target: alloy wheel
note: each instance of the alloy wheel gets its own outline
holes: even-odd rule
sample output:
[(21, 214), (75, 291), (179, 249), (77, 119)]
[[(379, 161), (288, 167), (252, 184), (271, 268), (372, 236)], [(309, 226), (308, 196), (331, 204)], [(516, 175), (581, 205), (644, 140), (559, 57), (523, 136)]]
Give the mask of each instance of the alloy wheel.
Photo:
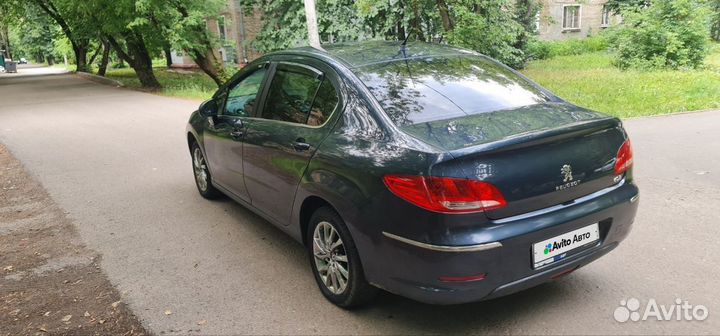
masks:
[(313, 252), (316, 268), (322, 282), (331, 293), (338, 295), (343, 293), (347, 287), (350, 276), (350, 271), (347, 253), (343, 242), (338, 232), (332, 224), (323, 220), (315, 228), (313, 235)]
[(203, 192), (207, 191), (208, 185), (208, 175), (207, 166), (203, 155), (200, 149), (196, 147), (193, 152), (193, 165), (196, 182), (198, 186)]

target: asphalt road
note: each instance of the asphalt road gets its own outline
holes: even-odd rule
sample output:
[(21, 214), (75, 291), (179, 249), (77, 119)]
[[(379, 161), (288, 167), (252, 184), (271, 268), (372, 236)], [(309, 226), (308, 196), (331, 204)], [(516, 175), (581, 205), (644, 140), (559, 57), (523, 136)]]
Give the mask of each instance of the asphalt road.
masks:
[[(233, 333), (274, 334), (396, 334), (446, 333), (609, 334), (646, 333), (698, 334), (720, 332), (720, 264), (717, 259), (720, 254), (720, 120), (720, 111), (626, 120), (636, 154), (636, 177), (641, 189), (641, 204), (634, 230), (624, 244), (609, 255), (563, 279), (501, 299), (467, 305), (442, 307), (421, 304), (389, 294), (382, 294), (373, 305), (350, 313), (325, 302), (315, 285), (303, 248), (278, 230), (243, 207), (228, 201), (209, 202), (199, 197), (194, 186), (184, 133), (186, 119), (199, 102), (168, 98), (96, 84), (72, 75), (60, 75), (6, 78), (0, 75), (0, 139), (44, 186), (75, 223), (86, 245), (102, 254), (102, 268), (147, 328), (157, 334), (176, 333), (225, 334)], [(651, 321), (618, 323), (612, 317), (621, 300), (633, 297), (639, 299), (643, 310), (649, 298), (669, 307), (678, 298), (707, 307), (710, 316), (704, 321)]]

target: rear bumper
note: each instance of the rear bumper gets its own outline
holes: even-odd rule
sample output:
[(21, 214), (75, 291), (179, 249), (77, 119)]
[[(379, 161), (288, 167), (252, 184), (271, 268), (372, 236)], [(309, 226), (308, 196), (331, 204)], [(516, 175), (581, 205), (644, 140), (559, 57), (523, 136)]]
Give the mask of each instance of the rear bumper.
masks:
[[(360, 253), (368, 281), (388, 291), (426, 303), (439, 304), (456, 304), (483, 300), (506, 295), (538, 285), (565, 273), (586, 265), (614, 249), (629, 234), (638, 206), (638, 188), (633, 184), (622, 182), (615, 186), (577, 200), (572, 204), (553, 207), (518, 216), (493, 221), (488, 225), (455, 233), (464, 237), (454, 237), (451, 241), (469, 241), (468, 236), (478, 244), (457, 246), (439, 245), (407, 239), (387, 232), (380, 237), (372, 239), (373, 248)], [(569, 252), (564, 259), (537, 269), (533, 269), (532, 244), (594, 223), (599, 223), (600, 240), (593, 245)], [(472, 276), (486, 273), (485, 279), (471, 282), (442, 282), (438, 278)]]

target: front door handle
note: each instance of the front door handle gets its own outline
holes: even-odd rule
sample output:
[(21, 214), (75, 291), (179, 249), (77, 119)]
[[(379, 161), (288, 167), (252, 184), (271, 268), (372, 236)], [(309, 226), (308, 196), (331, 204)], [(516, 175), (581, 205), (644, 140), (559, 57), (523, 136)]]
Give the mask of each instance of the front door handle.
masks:
[(239, 139), (243, 137), (245, 133), (244, 128), (245, 130), (245, 125), (242, 119), (236, 119), (232, 124), (233, 130), (230, 132), (230, 136), (235, 139)]
[(292, 147), (297, 151), (305, 151), (311, 148), (311, 145), (307, 143), (306, 143), (304, 138), (299, 138), (294, 142), (292, 143)]

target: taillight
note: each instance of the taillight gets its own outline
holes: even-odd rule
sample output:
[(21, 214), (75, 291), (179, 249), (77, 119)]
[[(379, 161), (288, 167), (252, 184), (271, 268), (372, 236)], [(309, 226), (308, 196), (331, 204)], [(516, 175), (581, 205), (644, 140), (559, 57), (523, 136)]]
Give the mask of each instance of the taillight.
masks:
[(506, 205), (506, 201), (500, 191), (493, 185), (489, 183), (475, 180), (441, 177), (394, 175), (386, 175), (384, 179), (385, 184), (395, 195), (413, 204), (430, 211), (444, 213), (469, 213), (480, 212), (499, 208)]
[(616, 157), (616, 161), (614, 169), (616, 175), (622, 174), (628, 170), (633, 164), (633, 155), (630, 140), (628, 139), (623, 143), (618, 152)]

